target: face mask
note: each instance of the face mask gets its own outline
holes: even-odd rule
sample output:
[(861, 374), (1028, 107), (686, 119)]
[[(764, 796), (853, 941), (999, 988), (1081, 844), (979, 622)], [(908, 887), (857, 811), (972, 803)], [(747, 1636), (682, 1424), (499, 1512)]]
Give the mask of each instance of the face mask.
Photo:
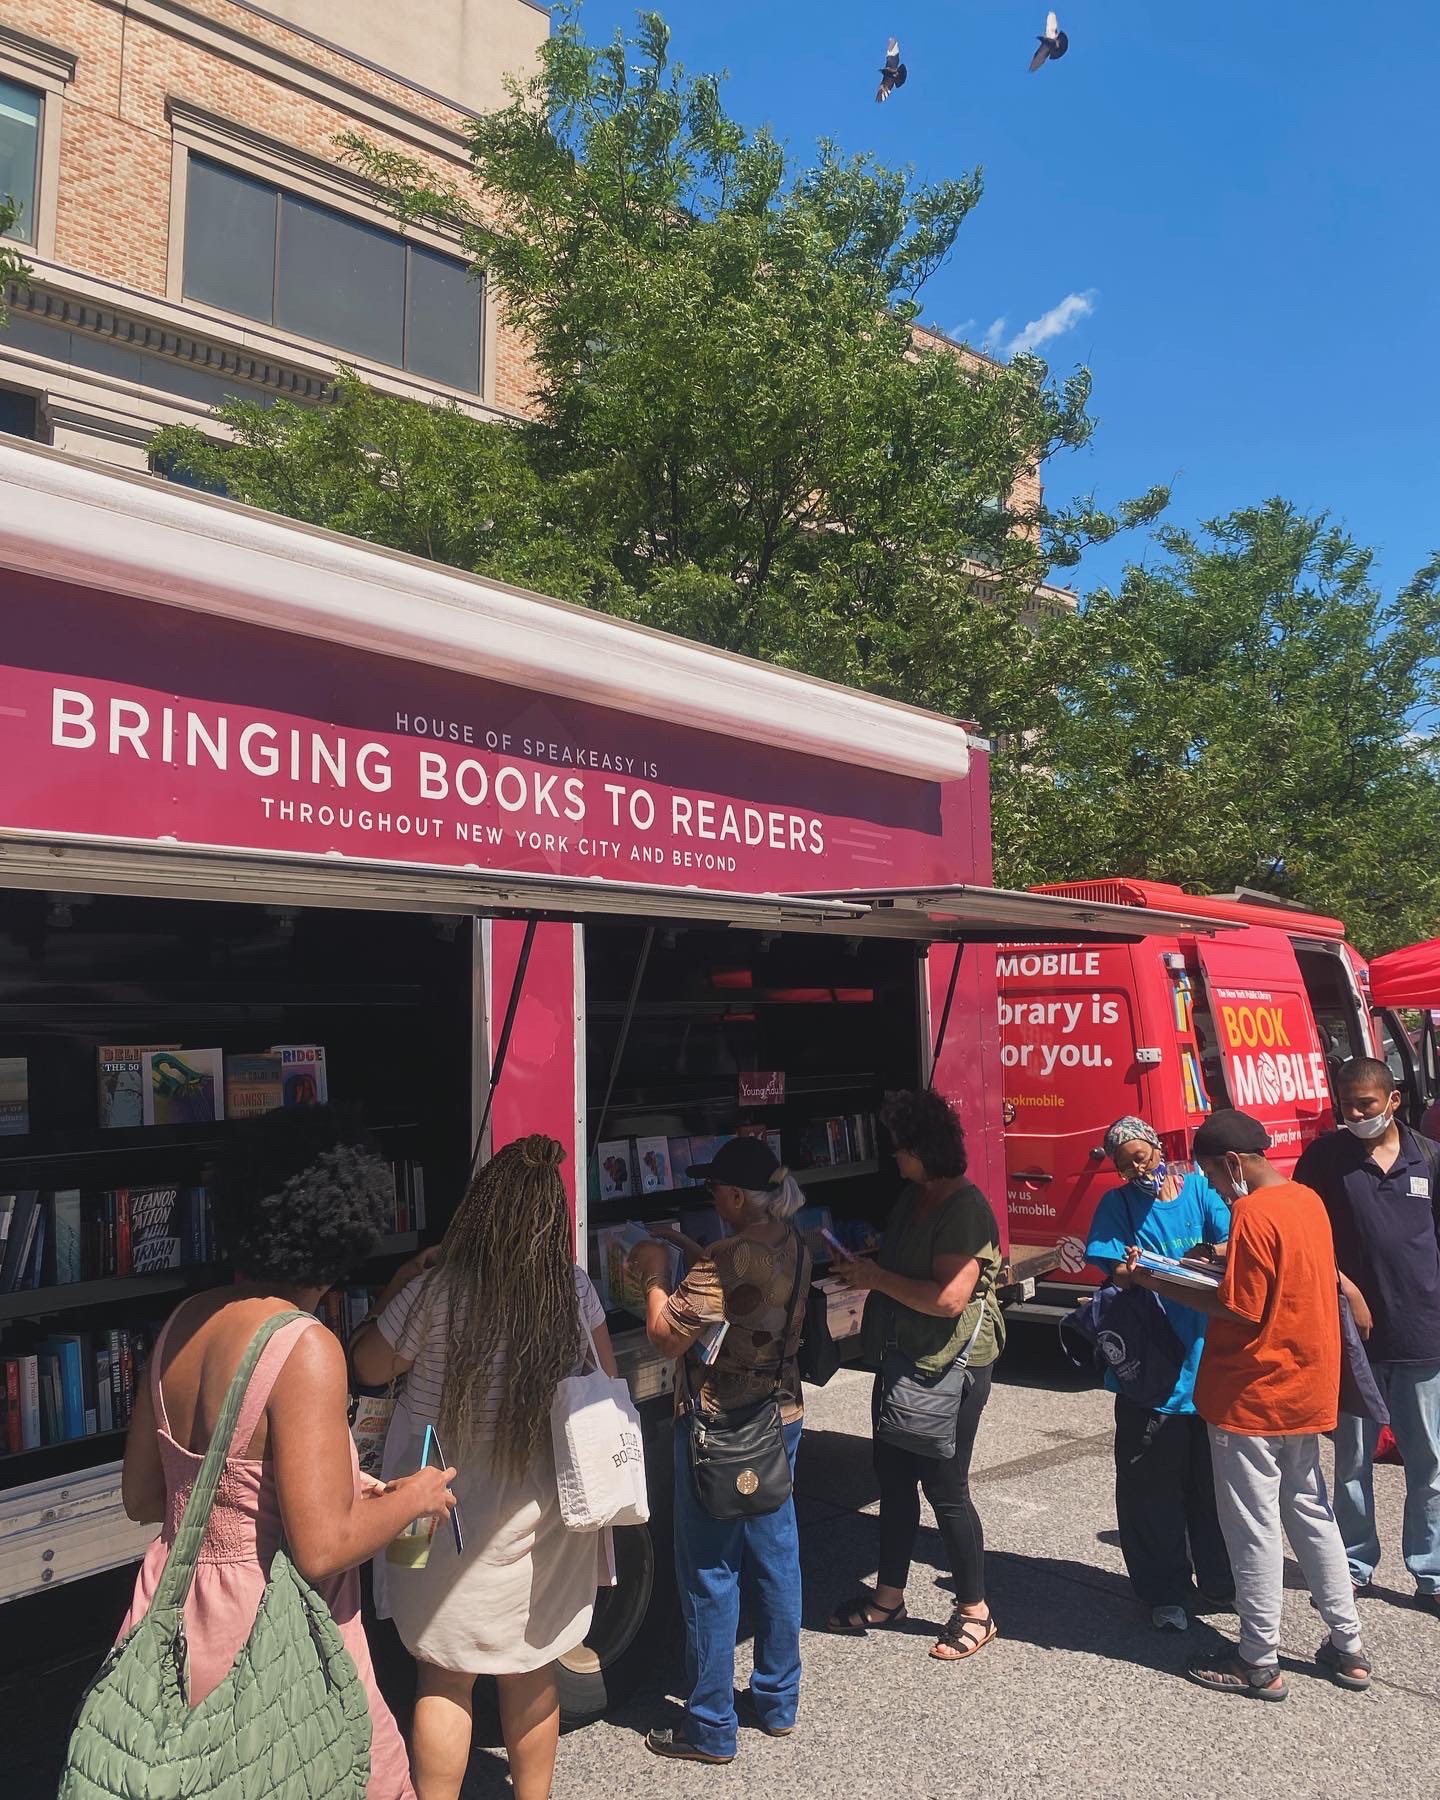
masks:
[(1391, 1123), (1393, 1115), (1388, 1111), (1370, 1118), (1345, 1121), (1345, 1128), (1359, 1139), (1369, 1141), (1377, 1139), (1385, 1133)]
[(1242, 1174), (1231, 1176), (1233, 1189), (1232, 1198), (1236, 1199), (1247, 1196), (1251, 1191)]
[(1158, 1195), (1168, 1175), (1168, 1164), (1162, 1160), (1146, 1173), (1133, 1176), (1132, 1181), (1135, 1186), (1152, 1195)]

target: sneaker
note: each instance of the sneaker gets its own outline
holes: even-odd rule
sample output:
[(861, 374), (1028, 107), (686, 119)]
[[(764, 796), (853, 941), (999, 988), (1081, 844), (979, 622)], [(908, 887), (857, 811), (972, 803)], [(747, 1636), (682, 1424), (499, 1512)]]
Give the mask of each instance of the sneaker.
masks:
[(1189, 1620), (1184, 1608), (1177, 1605), (1160, 1605), (1152, 1608), (1151, 1616), (1152, 1626), (1158, 1630), (1179, 1633), (1185, 1633), (1189, 1627)]
[(717, 1765), (727, 1764), (735, 1760), (734, 1755), (713, 1755), (702, 1751), (690, 1744), (679, 1730), (667, 1729), (650, 1729), (645, 1740), (647, 1748), (653, 1753), (664, 1758)]

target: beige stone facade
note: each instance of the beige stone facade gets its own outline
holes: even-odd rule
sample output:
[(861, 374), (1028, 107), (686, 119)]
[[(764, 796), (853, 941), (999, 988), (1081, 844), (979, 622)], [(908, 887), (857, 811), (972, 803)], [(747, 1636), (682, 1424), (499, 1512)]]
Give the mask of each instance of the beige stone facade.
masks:
[[(364, 353), (187, 295), (187, 191), (197, 159), (342, 231), (344, 221), (403, 238), (423, 264), (463, 291), (455, 242), (432, 230), (394, 227), (367, 183), (343, 163), (334, 139), (350, 130), (453, 176), (467, 168), (465, 129), (469, 113), (502, 101), (504, 75), (530, 71), (549, 27), (547, 14), (526, 0), (281, 0), (266, 9), (232, 0), (0, 0), (0, 79), (40, 111), (38, 167), (23, 253), (35, 272), (33, 289), (14, 298), (10, 329), (0, 331), (0, 402), (31, 412), (41, 440), (133, 467), (146, 466), (146, 442), (161, 423), (202, 418), (223, 396), (319, 398), (342, 359), (378, 388), (424, 400), (451, 401), (480, 416), (523, 414), (530, 393), (525, 349), (489, 295), (480, 299), (475, 379), (451, 383), (409, 366), (410, 274), (404, 277), (404, 358)], [(386, 239), (378, 255), (399, 256)]]

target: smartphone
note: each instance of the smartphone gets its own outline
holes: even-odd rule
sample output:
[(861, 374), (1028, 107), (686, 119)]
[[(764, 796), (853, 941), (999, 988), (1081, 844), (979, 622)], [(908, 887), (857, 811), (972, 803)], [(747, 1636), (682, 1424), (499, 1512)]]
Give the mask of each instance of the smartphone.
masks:
[[(428, 1464), (432, 1451), (435, 1459), (434, 1466), (443, 1469), (451, 1466), (444, 1454), (432, 1425), (427, 1425), (422, 1454), (422, 1466)], [(464, 1545), (459, 1503), (450, 1511), (449, 1518), (457, 1554), (463, 1554)]]

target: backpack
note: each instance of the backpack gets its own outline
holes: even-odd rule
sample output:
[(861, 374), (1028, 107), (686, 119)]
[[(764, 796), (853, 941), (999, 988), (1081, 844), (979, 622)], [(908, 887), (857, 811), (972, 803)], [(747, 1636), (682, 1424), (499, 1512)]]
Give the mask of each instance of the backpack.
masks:
[(1136, 1286), (1122, 1289), (1107, 1281), (1092, 1297), (1078, 1304), (1059, 1326), (1062, 1349), (1071, 1362), (1101, 1378), (1112, 1374), (1123, 1399), (1152, 1411), (1170, 1400), (1187, 1355), (1155, 1292)]

